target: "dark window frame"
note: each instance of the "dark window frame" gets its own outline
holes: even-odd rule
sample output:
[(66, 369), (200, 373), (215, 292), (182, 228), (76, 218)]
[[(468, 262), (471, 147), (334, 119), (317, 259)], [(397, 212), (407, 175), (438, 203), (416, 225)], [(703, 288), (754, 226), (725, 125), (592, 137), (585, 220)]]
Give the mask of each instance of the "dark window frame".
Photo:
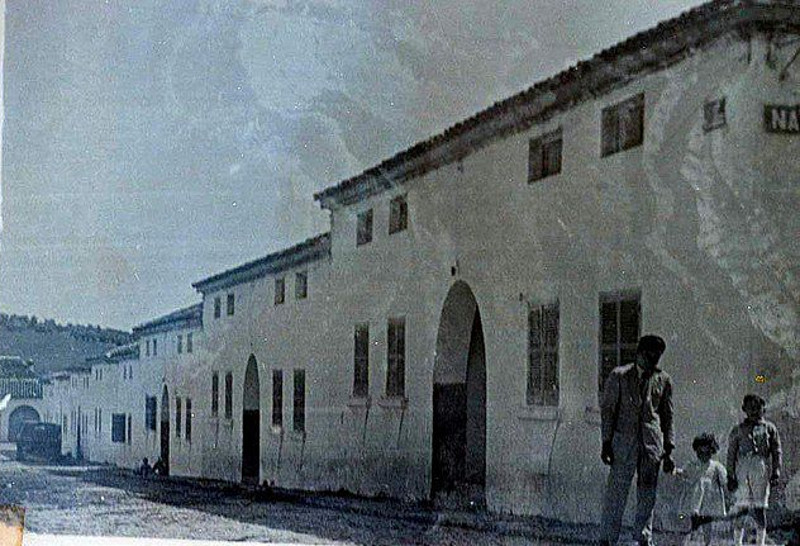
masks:
[(293, 375), (293, 431), (297, 433), (306, 433), (306, 375), (304, 369), (295, 369)]
[(283, 429), (283, 370), (273, 370), (272, 377), (272, 406), (271, 423), (273, 428), (278, 429)]
[[(635, 360), (636, 347), (642, 330), (642, 299), (640, 290), (625, 290), (616, 292), (601, 293), (599, 298), (598, 359), (598, 393), (602, 393), (606, 379), (611, 370), (618, 366), (627, 364)], [(635, 329), (631, 327), (631, 314), (635, 315)]]
[(111, 439), (112, 443), (126, 443), (125, 433), (126, 429), (126, 414), (112, 414)]
[(192, 402), (191, 398), (186, 398), (185, 403), (185, 440), (190, 443), (192, 439)]
[(192, 334), (191, 332), (186, 334), (186, 352), (189, 353), (193, 353), (193, 332)]
[(217, 295), (214, 299), (214, 308), (213, 315), (214, 319), (219, 319), (221, 316), (221, 297)]
[(154, 396), (145, 396), (145, 426), (147, 430), (152, 431), (156, 431), (157, 413), (157, 398)]
[(295, 299), (298, 300), (306, 299), (308, 296), (308, 270), (296, 272), (295, 277)]
[(226, 316), (234, 316), (235, 312), (235, 293), (228, 293), (226, 296)]
[(224, 412), (226, 419), (232, 419), (233, 415), (233, 376), (232, 372), (227, 372), (225, 376), (225, 389)]
[(640, 146), (644, 143), (645, 125), (645, 98), (644, 93), (640, 93), (602, 109), (601, 117), (601, 156), (605, 157)]
[(219, 417), (219, 372), (214, 371), (212, 375), (211, 396), (211, 412), (213, 417)]
[(528, 183), (530, 184), (561, 173), (563, 165), (563, 133), (560, 127), (558, 129), (529, 140), (528, 169)]
[(356, 246), (362, 246), (371, 243), (373, 240), (373, 229), (374, 217), (373, 208), (357, 213), (356, 226)]
[(369, 323), (360, 323), (355, 325), (354, 330), (354, 360), (353, 385), (352, 396), (355, 398), (366, 398), (369, 394)]
[(274, 305), (281, 305), (285, 303), (285, 286), (286, 284), (284, 276), (275, 279), (274, 288)]
[(544, 304), (530, 304), (528, 310), (528, 354), (526, 404), (532, 406), (558, 407), (560, 395), (559, 358), (560, 330), (560, 311), (559, 300)]
[(406, 322), (405, 317), (395, 317), (389, 319), (387, 325), (387, 367), (385, 393), (386, 397), (393, 398), (401, 398), (405, 396), (406, 326)]
[(390, 202), (389, 225), (388, 231), (389, 235), (401, 232), (407, 230), (408, 226), (408, 204), (406, 195), (399, 195), (392, 198)]
[(182, 401), (181, 397), (175, 397), (175, 437), (180, 439), (182, 435), (182, 416), (183, 418), (182, 409)]
[(177, 334), (177, 352), (178, 354), (182, 354), (183, 350), (183, 338), (182, 334)]
[(703, 129), (706, 133), (723, 127), (727, 125), (726, 101), (726, 97), (722, 97), (704, 102), (703, 113), (704, 120)]

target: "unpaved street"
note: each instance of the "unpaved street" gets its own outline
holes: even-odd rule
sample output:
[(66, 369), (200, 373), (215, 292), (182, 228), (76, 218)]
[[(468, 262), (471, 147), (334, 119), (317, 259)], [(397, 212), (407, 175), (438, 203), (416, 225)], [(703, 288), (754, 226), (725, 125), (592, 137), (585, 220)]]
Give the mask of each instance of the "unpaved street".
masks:
[(188, 481), (157, 479), (143, 480), (123, 471), (106, 467), (61, 467), (22, 464), (4, 457), (0, 462), (0, 502), (18, 504), (26, 508), (26, 528), (29, 532), (45, 534), (75, 534), (316, 544), (428, 544), (432, 545), (469, 544), (522, 545), (542, 542), (533, 540), (535, 526), (511, 521), (503, 522), (468, 514), (444, 514), (425, 508), (393, 502), (318, 496), (311, 498), (286, 495), (279, 496), (243, 491), (231, 485), (211, 484), (204, 486)]

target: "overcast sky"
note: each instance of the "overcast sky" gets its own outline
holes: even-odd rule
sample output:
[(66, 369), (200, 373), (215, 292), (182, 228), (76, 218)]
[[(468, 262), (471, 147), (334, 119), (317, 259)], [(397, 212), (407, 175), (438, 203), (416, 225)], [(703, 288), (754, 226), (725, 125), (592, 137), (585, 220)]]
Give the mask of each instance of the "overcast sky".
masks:
[(522, 89), (637, 32), (699, 4), (703, 0), (506, 0), (502, 1), (412, 0), (6, 0), (2, 196), (2, 231), (0, 235), (0, 311), (124, 329), (199, 300), (190, 283), (227, 268), (293, 244), (328, 229), (327, 216), (313, 203), (313, 192), (332, 185)]

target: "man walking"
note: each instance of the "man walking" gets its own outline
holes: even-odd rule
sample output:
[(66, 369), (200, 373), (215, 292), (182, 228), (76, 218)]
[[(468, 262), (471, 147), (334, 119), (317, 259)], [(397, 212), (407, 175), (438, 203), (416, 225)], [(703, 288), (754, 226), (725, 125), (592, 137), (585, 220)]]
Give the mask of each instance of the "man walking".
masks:
[(636, 362), (615, 368), (606, 380), (601, 398), (602, 461), (610, 467), (603, 508), (601, 546), (614, 545), (619, 538), (621, 523), (633, 475), (637, 475), (637, 506), (634, 527), (634, 538), (643, 546), (652, 546), (652, 524), (659, 470), (662, 466), (665, 473), (673, 473), (675, 466), (671, 454), (674, 447), (672, 385), (671, 378), (657, 366), (667, 345), (660, 336), (646, 335), (639, 340), (636, 353)]

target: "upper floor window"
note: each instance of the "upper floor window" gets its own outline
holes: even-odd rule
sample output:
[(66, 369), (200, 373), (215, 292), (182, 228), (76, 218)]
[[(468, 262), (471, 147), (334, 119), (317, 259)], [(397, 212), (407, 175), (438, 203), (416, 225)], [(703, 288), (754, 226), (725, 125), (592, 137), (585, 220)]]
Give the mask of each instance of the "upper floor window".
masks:
[(232, 293), (227, 294), (226, 309), (227, 315), (230, 316), (234, 315), (235, 307), (235, 295)]
[(606, 156), (641, 145), (644, 137), (644, 94), (639, 94), (622, 102), (603, 109), (602, 114), (602, 156)]
[(553, 175), (560, 174), (562, 166), (562, 148), (563, 144), (562, 131), (560, 128), (555, 131), (529, 141), (528, 183), (531, 183)]
[(635, 362), (636, 349), (641, 330), (641, 307), (639, 293), (627, 292), (626, 293), (600, 294), (600, 334), (599, 377), (599, 391), (602, 392), (607, 376), (615, 367)]
[(403, 231), (407, 229), (408, 219), (408, 205), (405, 196), (398, 196), (393, 198), (390, 202), (389, 229), (389, 234), (391, 234)]
[(304, 299), (307, 297), (308, 279), (308, 275), (306, 271), (296, 273), (295, 280), (295, 298), (299, 300), (300, 299)]
[(150, 339), (146, 340), (146, 353), (145, 351), (146, 356), (150, 356)]
[(183, 337), (180, 333), (177, 336), (177, 353), (180, 354), (183, 352)]
[(357, 217), (357, 246), (360, 246), (372, 242), (373, 210), (369, 208), (369, 210), (359, 213)]
[(185, 408), (185, 439), (190, 442), (192, 438), (192, 400), (189, 398), (187, 398)]
[(723, 97), (719, 99), (709, 101), (704, 104), (704, 123), (703, 128), (705, 132), (708, 132), (726, 125), (726, 99)]
[(390, 397), (399, 397), (404, 396), (405, 392), (404, 388), (405, 370), (405, 318), (389, 319), (387, 331), (387, 364), (386, 395)]
[(193, 333), (187, 333), (186, 336), (186, 352), (188, 353), (192, 353), (193, 351)]
[(283, 304), (285, 300), (285, 277), (275, 278), (275, 283), (274, 304), (277, 305)]
[(145, 425), (147, 430), (153, 431), (157, 430), (156, 429), (157, 400), (155, 396), (145, 396)]
[(213, 315), (215, 319), (220, 318), (221, 314), (221, 298), (219, 297), (215, 297), (214, 302), (214, 315)]
[(157, 351), (157, 339), (153, 339), (152, 342), (153, 352), (153, 356), (157, 356), (158, 352)]
[(531, 305), (528, 314), (528, 375), (526, 401), (528, 405), (558, 406), (559, 397), (558, 351), (559, 345), (559, 303), (544, 305)]

